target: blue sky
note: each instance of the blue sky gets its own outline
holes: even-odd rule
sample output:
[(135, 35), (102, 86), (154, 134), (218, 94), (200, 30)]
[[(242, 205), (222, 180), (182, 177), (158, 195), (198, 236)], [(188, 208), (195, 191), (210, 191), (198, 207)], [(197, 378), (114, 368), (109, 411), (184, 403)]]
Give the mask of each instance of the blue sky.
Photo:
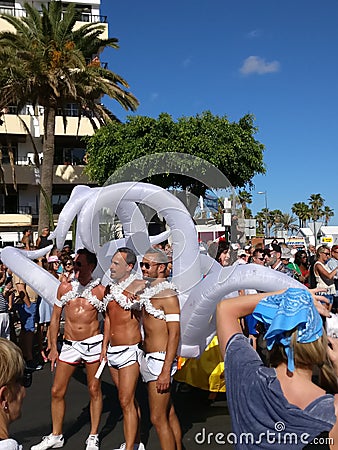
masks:
[[(266, 191), (269, 209), (279, 209), (290, 214), (292, 204), (301, 201), (307, 202), (310, 195), (320, 193), (328, 206), (335, 210), (335, 216), (329, 224), (338, 224), (338, 146), (337, 142), (338, 120), (338, 2), (334, 0), (286, 0), (282, 1), (264, 0), (243, 0), (239, 2), (222, 0), (172, 0), (168, 2), (155, 0), (114, 2), (110, 0), (101, 0), (101, 12), (108, 16), (109, 36), (119, 38), (120, 50), (107, 49), (101, 59), (109, 63), (109, 68), (125, 78), (141, 104), (135, 114), (156, 117), (162, 112), (168, 113), (175, 119), (184, 116), (192, 116), (207, 110), (216, 115), (227, 116), (230, 121), (238, 121), (244, 114), (251, 113), (255, 116), (255, 124), (259, 130), (255, 138), (265, 145), (264, 159), (267, 171), (266, 175), (254, 177), (253, 202), (250, 206), (254, 213), (265, 207), (264, 195), (258, 195), (257, 191)], [(106, 101), (106, 103), (123, 122), (128, 114), (117, 103)]]

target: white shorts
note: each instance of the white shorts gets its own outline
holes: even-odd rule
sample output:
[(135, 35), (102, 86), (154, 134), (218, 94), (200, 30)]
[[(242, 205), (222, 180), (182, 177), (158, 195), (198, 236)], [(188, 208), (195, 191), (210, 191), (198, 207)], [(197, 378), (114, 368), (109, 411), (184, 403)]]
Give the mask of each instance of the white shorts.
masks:
[[(165, 358), (165, 352), (159, 352), (145, 353), (143, 352), (141, 356), (140, 363), (140, 371), (143, 381), (147, 383), (152, 381), (156, 381), (162, 370)], [(171, 382), (173, 376), (177, 370), (177, 362), (175, 359), (171, 368)]]
[(64, 339), (59, 357), (60, 361), (70, 364), (78, 365), (82, 362), (90, 363), (94, 363), (99, 361), (102, 348), (103, 334), (99, 334), (81, 341), (73, 341), (65, 340)]
[(108, 366), (116, 369), (120, 369), (131, 365), (135, 363), (139, 363), (140, 357), (143, 353), (137, 344), (132, 345), (128, 346), (112, 346), (109, 344), (107, 351), (107, 356)]

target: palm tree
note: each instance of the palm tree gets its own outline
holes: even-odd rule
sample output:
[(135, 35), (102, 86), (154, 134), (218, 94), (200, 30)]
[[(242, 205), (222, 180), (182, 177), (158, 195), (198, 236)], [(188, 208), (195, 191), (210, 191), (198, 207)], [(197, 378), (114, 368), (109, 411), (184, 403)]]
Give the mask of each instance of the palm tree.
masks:
[(259, 212), (258, 212), (255, 217), (257, 224), (257, 231), (258, 233), (263, 235), (264, 233), (264, 224), (266, 221), (266, 215), (263, 210)]
[(323, 210), (323, 214), (325, 226), (327, 226), (329, 222), (330, 218), (334, 216), (334, 212), (329, 206), (325, 206)]
[(281, 210), (275, 209), (277, 210), (268, 210), (267, 214), (268, 226), (268, 236), (270, 236), (272, 227), (279, 223), (280, 219), (280, 218), (282, 214)]
[(314, 235), (315, 245), (317, 245), (317, 235), (318, 231), (316, 228), (316, 222), (317, 222), (319, 218), (323, 216), (323, 212), (321, 208), (323, 207), (325, 201), (320, 194), (312, 194), (309, 199), (310, 210), (310, 219), (311, 217), (314, 223), (313, 225), (314, 227)]
[(302, 228), (306, 226), (306, 222), (310, 217), (310, 209), (308, 205), (303, 202), (294, 203), (291, 209), (294, 214), (298, 217), (299, 221), (299, 227)]
[(251, 204), (252, 202), (252, 194), (244, 190), (238, 192), (238, 199), (241, 206), (241, 212), (242, 218), (245, 218), (245, 213), (247, 208), (247, 204)]
[[(15, 105), (19, 111), (27, 103), (44, 107), (43, 160), (41, 175), (41, 186), (47, 198), (51, 200), (52, 192), (53, 168), (55, 148), (54, 139), (56, 116), (58, 109), (63, 111), (64, 126), (66, 129), (66, 115), (64, 111), (66, 103), (76, 103), (79, 108), (79, 122), (83, 112), (92, 117), (92, 124), (97, 120), (100, 125), (112, 120), (98, 99), (104, 95), (114, 99), (127, 110), (135, 110), (138, 105), (137, 99), (126, 90), (129, 86), (123, 78), (109, 70), (101, 67), (98, 56), (101, 50), (107, 47), (118, 48), (117, 38), (99, 39), (105, 27), (96, 23), (88, 23), (74, 30), (74, 26), (78, 16), (73, 3), (64, 12), (61, 1), (50, 1), (48, 9), (42, 4), (42, 13), (25, 2), (26, 17), (19, 18), (8, 15), (1, 15), (15, 30), (0, 33), (0, 86), (1, 90), (0, 109), (8, 105)], [(39, 221), (39, 230), (49, 224), (46, 202), (44, 196), (40, 194)]]
[(288, 235), (291, 231), (291, 233), (299, 229), (298, 228), (295, 224), (296, 220), (296, 218), (295, 217), (289, 214), (285, 213), (281, 213), (278, 218), (278, 222), (275, 224), (274, 229), (276, 231), (281, 231), (279, 230), (286, 231)]
[(312, 194), (309, 199), (310, 211), (310, 217), (314, 220), (312, 221), (317, 221), (319, 218), (323, 216), (323, 212), (321, 208), (323, 207), (325, 201), (322, 197), (321, 194)]

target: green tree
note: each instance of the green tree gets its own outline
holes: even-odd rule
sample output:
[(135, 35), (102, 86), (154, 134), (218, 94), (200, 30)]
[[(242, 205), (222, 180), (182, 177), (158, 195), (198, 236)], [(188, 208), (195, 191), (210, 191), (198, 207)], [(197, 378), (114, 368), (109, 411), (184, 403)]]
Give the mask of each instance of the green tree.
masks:
[(264, 211), (267, 211), (268, 227), (268, 236), (271, 236), (271, 232), (272, 228), (273, 228), (280, 223), (280, 219), (282, 215), (281, 209), (280, 211), (279, 209), (273, 210), (268, 210), (264, 209)]
[(251, 213), (250, 209), (248, 212), (247, 204), (251, 204), (252, 202), (252, 194), (244, 190), (240, 190), (238, 193), (238, 199), (240, 203), (241, 207), (241, 212), (242, 218), (247, 218), (246, 215)]
[(329, 206), (325, 206), (323, 210), (323, 214), (325, 226), (327, 226), (329, 222), (330, 218), (334, 216), (334, 212)]
[(295, 225), (296, 219), (295, 217), (287, 213), (283, 213), (279, 214), (278, 219), (274, 226), (274, 230), (275, 232), (280, 231), (284, 231), (288, 234), (293, 233), (293, 232), (298, 230), (298, 226)]
[(325, 201), (322, 197), (321, 194), (311, 194), (310, 198), (308, 199), (310, 208), (309, 210), (310, 212), (310, 218), (313, 220), (314, 224), (314, 233), (315, 245), (317, 245), (317, 238), (318, 230), (316, 227), (316, 223), (323, 215), (323, 210), (321, 209), (323, 206)]
[[(88, 23), (75, 30), (74, 26), (78, 16), (74, 4), (70, 4), (64, 12), (61, 1), (51, 1), (47, 8), (42, 4), (42, 13), (27, 3), (23, 4), (27, 15), (20, 18), (8, 15), (1, 15), (15, 30), (0, 33), (0, 85), (1, 91), (0, 108), (9, 105), (15, 105), (19, 111), (25, 104), (30, 103), (34, 106), (39, 105), (44, 107), (43, 164), (41, 175), (41, 185), (48, 199), (51, 199), (54, 155), (55, 151), (54, 140), (56, 116), (58, 109), (64, 110), (66, 103), (76, 103), (79, 108), (79, 121), (83, 111), (93, 118), (91, 123), (95, 124), (95, 117), (101, 125), (109, 122), (111, 118), (106, 109), (97, 101), (101, 96), (106, 95), (114, 99), (127, 110), (135, 110), (138, 104), (136, 98), (127, 90), (128, 84), (122, 77), (107, 69), (102, 68), (97, 56), (104, 47), (118, 48), (117, 38), (100, 39), (105, 27), (96, 23)], [(39, 230), (49, 223), (45, 198), (40, 194)], [(66, 116), (63, 112), (65, 128), (66, 126)]]
[(310, 209), (308, 205), (306, 203), (302, 202), (298, 202), (293, 204), (292, 208), (291, 208), (293, 213), (298, 217), (299, 221), (299, 227), (302, 228), (306, 226), (306, 222), (310, 217)]
[(266, 221), (266, 215), (263, 210), (259, 212), (258, 212), (255, 217), (257, 225), (257, 233), (263, 235), (264, 235), (264, 225)]
[(325, 201), (322, 197), (321, 194), (311, 194), (310, 198), (309, 199), (310, 213), (310, 217), (314, 222), (318, 221), (319, 218), (323, 216), (323, 210), (321, 209), (323, 206)]
[[(87, 159), (88, 163), (86, 170), (90, 178), (102, 185), (118, 169), (136, 160), (142, 156), (175, 152), (196, 156), (205, 160), (217, 167), (228, 179), (234, 187), (243, 187), (247, 184), (251, 186), (251, 179), (256, 174), (265, 173), (263, 158), (264, 145), (254, 139), (254, 135), (257, 131), (253, 124), (253, 117), (249, 114), (240, 119), (238, 123), (230, 123), (226, 117), (213, 116), (209, 111), (193, 117), (182, 117), (175, 122), (169, 114), (161, 113), (157, 119), (148, 117), (137, 116), (128, 118), (126, 124), (112, 123), (98, 130), (95, 135), (86, 139), (88, 152)], [(177, 187), (188, 188), (198, 196), (204, 192), (192, 177), (171, 173), (170, 161), (162, 162), (160, 158), (150, 167), (143, 162), (136, 166), (134, 173), (136, 180), (145, 179), (165, 188), (172, 186)], [(181, 173), (194, 174), (198, 176), (200, 167), (195, 163), (190, 167), (181, 167)], [(213, 178), (214, 188), (225, 186), (218, 186), (219, 180)], [(128, 169), (128, 179), (133, 179), (133, 172)], [(172, 159), (173, 168), (177, 168), (175, 158)], [(123, 171), (120, 179), (115, 178), (114, 181), (123, 181)]]

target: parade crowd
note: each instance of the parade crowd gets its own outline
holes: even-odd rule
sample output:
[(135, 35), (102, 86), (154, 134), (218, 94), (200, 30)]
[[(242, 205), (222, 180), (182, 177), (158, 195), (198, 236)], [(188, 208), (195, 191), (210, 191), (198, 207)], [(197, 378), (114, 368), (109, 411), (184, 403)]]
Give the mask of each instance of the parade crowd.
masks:
[[(85, 366), (90, 404), (90, 429), (85, 445), (86, 450), (98, 450), (102, 398), (100, 375), (106, 363), (116, 388), (123, 415), (124, 441), (119, 448), (129, 450), (145, 449), (140, 436), (141, 411), (135, 395), (139, 376), (147, 386), (150, 417), (163, 450), (182, 450), (182, 432), (171, 398), (170, 390), (174, 374), (178, 382), (199, 386), (189, 375), (189, 359), (178, 372), (178, 348), (180, 337), (180, 309), (177, 289), (171, 280), (172, 250), (169, 243), (148, 248), (139, 264), (143, 277), (137, 275), (137, 257), (128, 247), (121, 247), (111, 256), (110, 281), (106, 286), (92, 276), (97, 264), (96, 255), (83, 248), (74, 253), (68, 244), (61, 251), (54, 247), (36, 262), (60, 281), (55, 304), (51, 305), (14, 273), (0, 263), (0, 367), (9, 357), (17, 362), (6, 379), (1, 379), (0, 449), (21, 449), (20, 445), (9, 438), (8, 425), (20, 416), (25, 374), (48, 367), (55, 373), (51, 393), (52, 431), (30, 450), (41, 450), (64, 447), (63, 422), (66, 408), (65, 397), (70, 379), (79, 365)], [(298, 280), (305, 288), (264, 293), (248, 289), (239, 291), (237, 298), (223, 300), (217, 307), (217, 331), (220, 360), (224, 371), (228, 403), (234, 430), (241, 434), (248, 426), (261, 433), (261, 423), (274, 427), (268, 420), (274, 415), (289, 424), (300, 421), (305, 430), (310, 429), (310, 417), (313, 423), (310, 443), (323, 432), (335, 436), (336, 402), (334, 395), (337, 391), (338, 346), (334, 340), (325, 337), (322, 331), (326, 318), (338, 309), (338, 245), (301, 248), (291, 248), (276, 241), (267, 246), (260, 244), (254, 247), (249, 243), (242, 248), (220, 239), (200, 246), (201, 251), (207, 253), (223, 267), (250, 264), (264, 266)], [(272, 385), (278, 380), (282, 389), (278, 393), (282, 404), (277, 411), (269, 399), (272, 394), (266, 384), (267, 378)], [(43, 248), (51, 244), (48, 238), (49, 230), (45, 227), (33, 248)], [(18, 248), (25, 250), (32, 249), (31, 230), (26, 230)], [(312, 350), (305, 354), (302, 348), (318, 340), (317, 359), (312, 356)], [(250, 416), (251, 404), (260, 404), (261, 420)], [(312, 382), (313, 366), (319, 381), (324, 380), (324, 389)], [(280, 315), (279, 330), (273, 328), (276, 310)], [(298, 406), (293, 417), (284, 402)], [(4, 388), (14, 384), (19, 386), (10, 396)], [(301, 385), (305, 391), (302, 401), (296, 393)], [(310, 403), (313, 407), (306, 417), (304, 412)], [(254, 445), (241, 445), (237, 448), (259, 448)], [(280, 349), (278, 355), (270, 353), (276, 346)], [(297, 444), (294, 448), (307, 448)], [(202, 388), (213, 391), (211, 386)], [(203, 364), (203, 356), (197, 364)]]

